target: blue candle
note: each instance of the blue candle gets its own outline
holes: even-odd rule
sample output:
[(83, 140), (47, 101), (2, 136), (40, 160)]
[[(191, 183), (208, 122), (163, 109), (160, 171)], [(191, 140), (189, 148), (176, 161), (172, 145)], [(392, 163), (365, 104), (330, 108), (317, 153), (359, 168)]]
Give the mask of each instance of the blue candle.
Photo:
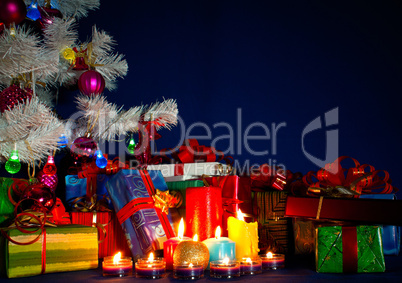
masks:
[(218, 226), (216, 230), (215, 237), (216, 238), (210, 238), (203, 241), (203, 242), (207, 247), (209, 251), (210, 257), (209, 262), (214, 261), (221, 260), (225, 258), (230, 258), (228, 259), (233, 260), (236, 258), (235, 251), (235, 242), (226, 237), (220, 237), (220, 226)]

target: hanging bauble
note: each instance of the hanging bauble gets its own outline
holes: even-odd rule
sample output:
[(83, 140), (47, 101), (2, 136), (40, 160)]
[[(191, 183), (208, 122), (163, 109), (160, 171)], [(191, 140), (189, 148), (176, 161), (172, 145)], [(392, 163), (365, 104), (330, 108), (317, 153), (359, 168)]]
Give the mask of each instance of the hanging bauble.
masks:
[(106, 158), (103, 155), (102, 151), (100, 150), (96, 150), (95, 154), (96, 156), (96, 162), (95, 162), (97, 166), (97, 167), (101, 168), (105, 168), (106, 167), (108, 162)]
[(67, 137), (63, 134), (59, 137), (59, 139), (57, 143), (60, 148), (65, 148), (67, 146), (68, 142), (68, 141)]
[(27, 12), (26, 17), (34, 21), (35, 21), (41, 17), (41, 16), (40, 12), (38, 8), (38, 4), (35, 2), (37, 1), (33, 1), (27, 8)]
[(40, 18), (36, 20), (38, 24), (42, 30), (46, 28), (48, 25), (53, 23), (55, 17), (56, 18), (63, 18), (63, 16), (61, 12), (57, 9), (51, 8), (50, 5), (46, 5), (45, 7), (40, 7), (39, 5), (38, 9), (40, 13)]
[(51, 154), (48, 158), (47, 162), (43, 168), (43, 172), (49, 176), (52, 176), (56, 174), (57, 170), (57, 168), (54, 161), (54, 158)]
[(11, 153), (10, 159), (6, 162), (5, 167), (6, 171), (10, 173), (10, 174), (14, 174), (20, 171), (21, 167), (21, 165), (19, 159), (18, 152), (17, 150), (13, 150)]
[(133, 137), (131, 137), (129, 141), (129, 143), (127, 147), (127, 150), (130, 152), (128, 153), (134, 154), (136, 145), (135, 141)]
[[(34, 199), (40, 203), (49, 211), (52, 209), (56, 202), (56, 196), (54, 192), (48, 187), (45, 185), (41, 183), (36, 183), (29, 185), (22, 194), (21, 199)], [(25, 201), (23, 202), (24, 206), (23, 209), (34, 209), (34, 211), (37, 207), (37, 203), (35, 202)]]
[(0, 36), (2, 34), (5, 28), (5, 27), (4, 23), (1, 23), (0, 21)]
[(27, 13), (27, 11), (26, 6), (23, 0), (1, 0), (0, 3), (0, 21), (2, 21), (7, 26), (13, 23), (18, 24), (23, 21)]
[(37, 175), (37, 179), (39, 183), (41, 183), (50, 188), (53, 192), (56, 190), (58, 182), (58, 178), (57, 174), (55, 174), (52, 176), (50, 176), (46, 174), (42, 171), (40, 171)]
[(105, 81), (103, 77), (99, 72), (93, 70), (89, 70), (83, 73), (82, 73), (78, 80), (78, 87), (82, 94), (88, 95), (97, 95), (102, 93), (105, 87)]
[(9, 109), (13, 109), (15, 105), (16, 105), (21, 102), (24, 102), (32, 97), (32, 91), (30, 88), (24, 89), (21, 88), (17, 85), (14, 84), (0, 92), (0, 109), (1, 113)]
[(94, 156), (95, 152), (97, 149), (97, 145), (95, 141), (92, 138), (88, 137), (80, 137), (76, 139), (75, 139), (71, 146), (71, 154), (76, 164), (78, 162), (82, 163), (86, 163), (91, 161)]

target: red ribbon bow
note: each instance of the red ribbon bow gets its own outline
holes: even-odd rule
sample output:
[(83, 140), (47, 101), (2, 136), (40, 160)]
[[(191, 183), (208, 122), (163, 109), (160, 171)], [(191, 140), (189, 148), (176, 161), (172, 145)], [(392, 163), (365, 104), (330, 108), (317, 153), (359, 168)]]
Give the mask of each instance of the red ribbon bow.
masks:
[(285, 173), (280, 167), (273, 168), (267, 164), (263, 164), (257, 169), (252, 171), (250, 175), (251, 181), (251, 186), (254, 188), (262, 188), (271, 187), (281, 191), (285, 189), (286, 185), (290, 183), (289, 180), (293, 180), (293, 173), (288, 170)]
[[(308, 172), (303, 178), (303, 182), (310, 187), (326, 188), (329, 187), (345, 187), (357, 193), (357, 196), (361, 194), (387, 194), (399, 191), (398, 189), (392, 186), (389, 177), (389, 172), (382, 170), (376, 170), (373, 166), (366, 164), (361, 165), (356, 159), (346, 156), (341, 156), (332, 163), (326, 164), (324, 168), (322, 168), (316, 172), (312, 171)], [(354, 163), (355, 166), (347, 169), (342, 167), (340, 163), (344, 160), (350, 158)], [(312, 177), (316, 178), (319, 182), (313, 182)], [(384, 173), (383, 177), (378, 176), (380, 173)]]

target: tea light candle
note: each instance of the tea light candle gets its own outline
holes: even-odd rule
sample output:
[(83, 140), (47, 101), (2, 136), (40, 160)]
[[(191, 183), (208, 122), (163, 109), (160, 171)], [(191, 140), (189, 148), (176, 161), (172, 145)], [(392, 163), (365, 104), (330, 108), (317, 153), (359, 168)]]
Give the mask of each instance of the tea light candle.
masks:
[(184, 232), (184, 223), (183, 218), (182, 218), (179, 225), (178, 236), (179, 237), (175, 237), (171, 238), (164, 242), (164, 256), (166, 263), (166, 269), (168, 270), (172, 270), (173, 268), (173, 258), (174, 252), (178, 244), (182, 241), (191, 240), (191, 238), (183, 236)]
[(262, 272), (262, 262), (260, 257), (257, 257), (253, 259), (249, 258), (243, 258), (240, 262), (240, 274), (243, 275), (251, 275), (258, 274)]
[(184, 263), (182, 264), (174, 264), (173, 269), (173, 276), (175, 279), (190, 280), (194, 280), (202, 278), (204, 274), (204, 269), (202, 264), (196, 264), (188, 263)]
[(220, 237), (221, 235), (221, 231), (220, 226), (218, 226), (215, 233), (215, 238), (210, 238), (202, 242), (207, 246), (210, 255), (209, 260), (210, 262), (220, 260), (226, 258), (226, 257), (232, 260), (236, 259), (235, 258), (235, 242), (226, 237)]
[(166, 264), (163, 258), (154, 258), (153, 254), (152, 252), (147, 260), (147, 258), (139, 259), (135, 264), (136, 277), (139, 278), (155, 279), (164, 277), (166, 273)]
[(271, 269), (275, 270), (281, 268), (283, 268), (285, 264), (285, 255), (283, 254), (274, 254), (271, 252), (269, 252), (265, 255), (267, 256), (261, 256), (262, 264), (262, 268), (265, 269)]
[(231, 240), (235, 242), (236, 246), (236, 259), (239, 260), (246, 257), (255, 258), (258, 256), (259, 249), (258, 248), (258, 222), (248, 223), (244, 222), (244, 217), (240, 209), (237, 213), (237, 219), (233, 217), (228, 217), (228, 235)]
[(214, 278), (228, 278), (239, 277), (240, 275), (240, 267), (239, 262), (233, 260), (229, 260), (229, 258), (226, 258), (222, 260), (214, 261), (210, 262), (210, 276)]
[(132, 274), (132, 258), (130, 257), (121, 257), (121, 253), (120, 252), (115, 255), (116, 256), (111, 256), (105, 257), (103, 262), (102, 265), (103, 272), (103, 276), (115, 276), (120, 277), (127, 276)]

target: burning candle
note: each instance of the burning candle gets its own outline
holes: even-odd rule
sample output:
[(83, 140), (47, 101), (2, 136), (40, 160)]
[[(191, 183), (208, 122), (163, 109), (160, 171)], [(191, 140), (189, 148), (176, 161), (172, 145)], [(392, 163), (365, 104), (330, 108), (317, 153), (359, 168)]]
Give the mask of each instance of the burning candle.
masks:
[(132, 258), (130, 257), (121, 257), (121, 253), (119, 251), (115, 256), (111, 256), (105, 257), (103, 262), (102, 265), (103, 272), (103, 276), (116, 276), (120, 277), (127, 276), (132, 274)]
[(182, 264), (174, 264), (173, 271), (173, 276), (175, 279), (190, 280), (194, 280), (202, 278), (204, 274), (204, 269), (202, 264), (184, 263)]
[(215, 234), (215, 238), (210, 238), (202, 242), (207, 246), (210, 255), (209, 262), (223, 259), (226, 257), (232, 260), (236, 259), (235, 254), (235, 242), (226, 237), (220, 237), (221, 235), (221, 230), (219, 225), (216, 229)]
[(259, 250), (258, 247), (258, 222), (248, 223), (244, 222), (244, 217), (240, 209), (237, 214), (238, 219), (231, 217), (228, 218), (228, 231), (229, 239), (233, 240), (236, 245), (236, 249), (235, 253), (238, 260), (249, 257), (252, 258), (257, 258)]
[(184, 223), (183, 218), (182, 218), (179, 225), (178, 236), (178, 237), (171, 238), (168, 240), (164, 242), (164, 256), (166, 263), (166, 269), (168, 270), (172, 270), (173, 268), (173, 258), (174, 252), (177, 246), (181, 241), (190, 240), (191, 240), (191, 238), (182, 236), (184, 235)]
[(262, 262), (260, 257), (257, 257), (253, 259), (249, 258), (243, 258), (240, 262), (240, 274), (243, 275), (251, 275), (258, 274), (262, 272)]
[(210, 262), (210, 276), (214, 278), (228, 278), (239, 277), (240, 275), (240, 267), (239, 262), (232, 260), (228, 258), (224, 258), (223, 260), (214, 261)]
[(285, 264), (285, 255), (283, 254), (274, 254), (271, 252), (269, 252), (265, 255), (267, 256), (261, 256), (262, 264), (262, 268), (265, 269), (271, 269), (275, 270), (281, 268), (283, 268)]
[(154, 256), (152, 252), (148, 258), (139, 259), (135, 264), (136, 277), (139, 278), (155, 279), (164, 277), (166, 273), (166, 264), (163, 258), (154, 258)]

